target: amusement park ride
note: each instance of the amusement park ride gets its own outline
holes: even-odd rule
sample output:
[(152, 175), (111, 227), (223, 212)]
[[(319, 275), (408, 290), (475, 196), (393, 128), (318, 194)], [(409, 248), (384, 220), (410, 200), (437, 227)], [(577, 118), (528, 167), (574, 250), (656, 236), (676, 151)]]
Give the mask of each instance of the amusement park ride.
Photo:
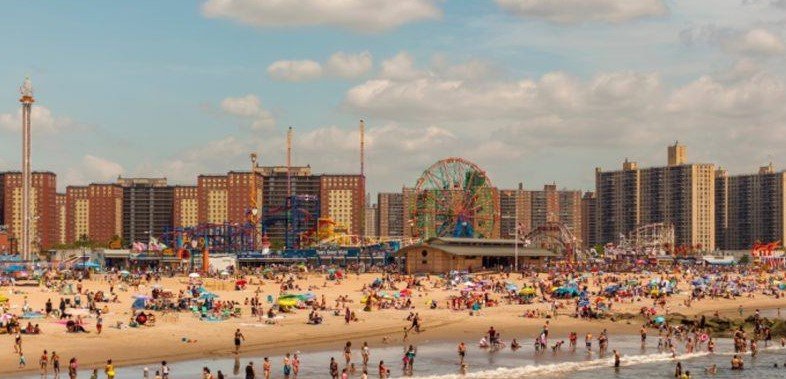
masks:
[[(339, 224), (330, 218), (319, 214), (320, 201), (317, 196), (292, 193), (291, 172), (291, 162), (293, 129), (290, 127), (287, 132), (286, 160), (287, 170), (287, 192), (284, 205), (279, 207), (260, 207), (259, 184), (259, 175), (252, 175), (247, 208), (244, 222), (228, 223), (204, 223), (190, 227), (178, 227), (169, 229), (157, 238), (151, 237), (148, 243), (135, 242), (132, 249), (139, 253), (160, 253), (166, 256), (174, 256), (180, 259), (187, 259), (195, 254), (200, 254), (204, 257), (211, 253), (228, 253), (233, 254), (256, 253), (268, 254), (271, 250), (271, 241), (268, 235), (269, 229), (275, 225), (283, 228), (285, 235), (282, 248), (286, 251), (298, 251), (308, 249), (357, 249), (374, 251), (383, 250), (392, 244), (413, 243), (414, 240), (404, 241), (400, 238), (374, 237), (352, 235), (347, 232), (347, 227)], [(364, 122), (360, 121), (361, 175), (364, 169)], [(258, 171), (260, 157), (255, 153), (250, 154), (251, 174)]]
[(412, 217), (413, 235), (426, 239), (433, 237), (492, 238), (498, 233), (500, 216), (499, 207), (499, 195), (484, 171), (475, 164), (462, 158), (452, 157), (437, 162), (425, 170), (417, 182), (414, 191), (414, 200), (410, 203)]

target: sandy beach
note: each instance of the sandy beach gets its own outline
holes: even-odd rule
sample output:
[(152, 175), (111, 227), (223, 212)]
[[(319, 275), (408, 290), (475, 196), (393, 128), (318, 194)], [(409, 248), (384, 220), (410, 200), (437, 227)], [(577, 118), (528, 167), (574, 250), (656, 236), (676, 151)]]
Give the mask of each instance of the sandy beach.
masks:
[[(239, 327), (246, 339), (241, 350), (241, 356), (277, 355), (287, 352), (335, 349), (338, 353), (347, 340), (358, 346), (365, 341), (374, 346), (402, 343), (403, 329), (411, 324), (406, 319), (410, 312), (418, 312), (422, 319), (423, 333), (410, 333), (410, 343), (441, 340), (474, 343), (492, 326), (499, 330), (504, 340), (515, 338), (528, 343), (542, 328), (546, 318), (527, 318), (520, 316), (528, 310), (537, 309), (546, 312), (550, 306), (547, 302), (524, 305), (502, 303), (498, 306), (485, 308), (473, 316), (467, 311), (447, 310), (447, 298), (456, 291), (429, 288), (413, 294), (413, 310), (390, 309), (368, 312), (362, 310), (362, 288), (381, 275), (377, 274), (350, 275), (340, 283), (325, 280), (325, 275), (308, 274), (306, 279), (297, 281), (302, 288), (317, 286), (312, 292), (319, 298), (324, 295), (330, 308), (338, 296), (348, 296), (359, 320), (346, 325), (343, 316), (324, 311), (325, 321), (322, 325), (307, 325), (308, 309), (287, 313), (277, 326), (259, 322), (244, 306), (242, 316), (219, 322), (205, 322), (190, 313), (158, 314), (155, 326), (119, 329), (114, 326), (119, 322), (127, 323), (132, 313), (131, 306), (135, 293), (149, 293), (153, 284), (175, 291), (186, 288), (187, 277), (164, 278), (157, 282), (142, 284), (137, 291), (130, 288), (125, 292), (117, 290), (119, 303), (107, 303), (110, 312), (104, 316), (104, 331), (98, 336), (93, 318), (86, 319), (88, 333), (67, 333), (64, 325), (53, 317), (29, 320), (40, 325), (41, 335), (23, 335), (23, 349), (28, 360), (27, 369), (17, 369), (18, 357), (13, 352), (14, 336), (9, 334), (0, 335), (0, 340), (7, 349), (7, 354), (0, 355), (0, 375), (36, 370), (36, 360), (43, 350), (56, 351), (64, 362), (73, 357), (78, 357), (80, 368), (102, 367), (104, 360), (111, 358), (120, 366), (157, 362), (162, 360), (175, 361), (207, 356), (229, 356), (233, 354), (233, 333)], [(694, 303), (689, 307), (681, 305), (687, 295), (679, 294), (667, 298), (672, 311), (687, 315), (709, 314), (718, 310), (727, 315), (735, 315), (741, 305), (748, 315), (753, 309), (786, 307), (786, 300), (760, 295), (748, 298), (706, 300)], [(570, 331), (596, 333), (606, 328), (613, 334), (636, 334), (641, 326), (641, 319), (614, 322), (606, 320), (586, 321), (567, 316), (571, 310), (563, 309), (558, 317), (550, 320), (550, 329), (555, 338), (566, 338)], [(261, 299), (278, 297), (280, 284), (272, 280), (253, 278), (245, 290), (237, 291), (233, 289), (234, 279), (205, 279), (205, 286), (224, 300), (243, 302), (259, 291)], [(33, 310), (43, 310), (47, 299), (51, 299), (56, 308), (61, 295), (40, 287), (4, 287), (0, 290), (9, 297), (10, 312), (19, 312), (25, 299)], [(651, 305), (651, 299), (631, 303), (614, 303), (614, 311), (618, 313), (637, 313), (641, 307)], [(83, 291), (109, 291), (109, 283), (99, 275), (83, 282)], [(435, 299), (439, 307), (433, 310), (428, 306)], [(24, 328), (28, 320), (21, 320)], [(265, 310), (271, 305), (264, 303)], [(515, 277), (514, 282), (523, 282)]]

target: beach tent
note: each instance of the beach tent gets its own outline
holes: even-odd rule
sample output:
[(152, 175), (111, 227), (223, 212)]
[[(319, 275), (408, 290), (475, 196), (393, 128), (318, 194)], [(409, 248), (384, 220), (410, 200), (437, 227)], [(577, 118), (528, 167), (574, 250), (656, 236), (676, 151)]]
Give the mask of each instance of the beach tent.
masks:
[(136, 310), (143, 309), (145, 308), (146, 298), (142, 297), (137, 297), (132, 304), (132, 309)]

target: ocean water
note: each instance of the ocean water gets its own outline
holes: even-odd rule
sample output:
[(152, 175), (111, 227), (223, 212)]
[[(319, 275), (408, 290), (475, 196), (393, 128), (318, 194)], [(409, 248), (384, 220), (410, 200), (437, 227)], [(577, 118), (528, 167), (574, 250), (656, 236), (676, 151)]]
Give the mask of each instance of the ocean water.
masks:
[[(733, 354), (730, 340), (717, 340), (718, 350), (714, 355), (704, 352), (678, 355), (676, 359), (657, 350), (657, 337), (649, 336), (647, 345), (643, 349), (637, 336), (611, 336), (609, 354), (605, 357), (597, 357), (597, 342), (591, 355), (583, 346), (583, 337), (579, 342), (580, 346), (574, 351), (566, 347), (557, 352), (536, 353), (530, 343), (520, 342), (526, 346), (515, 352), (508, 349), (492, 352), (477, 348), (477, 341), (466, 341), (469, 350), (465, 361), (468, 366), (466, 375), (461, 375), (456, 350), (456, 344), (443, 342), (428, 342), (418, 345), (413, 377), (424, 379), (512, 379), (537, 377), (552, 378), (598, 379), (605, 378), (673, 378), (676, 361), (682, 362), (683, 370), (690, 370), (693, 378), (786, 378), (786, 350), (779, 347), (763, 348), (755, 359), (745, 355), (745, 371), (730, 371), (730, 361)], [(207, 358), (190, 361), (170, 363), (173, 378), (200, 378), (201, 367), (209, 367), (214, 374), (220, 369), (228, 378), (243, 378), (245, 365), (252, 360), (260, 378), (263, 356), (234, 358)], [(342, 341), (338, 341), (335, 351), (312, 352), (301, 354), (301, 367), (300, 378), (329, 378), (329, 362), (331, 357), (335, 357), (343, 369)], [(405, 346), (397, 345), (383, 348), (372, 348), (369, 369), (369, 377), (376, 378), (378, 360), (384, 360), (394, 378), (404, 377), (401, 361)], [(117, 379), (143, 378), (143, 365), (117, 368)], [(282, 356), (270, 356), (273, 367), (273, 378), (282, 378)], [(612, 348), (622, 353), (621, 368), (613, 368)], [(359, 362), (361, 341), (354, 341), (353, 362)], [(705, 375), (704, 368), (717, 364), (718, 372), (715, 376)], [(89, 367), (80, 369), (79, 378), (89, 378)], [(148, 367), (151, 379), (158, 365), (151, 363)], [(17, 377), (33, 379), (42, 377), (36, 374)], [(103, 371), (99, 369), (99, 378), (105, 378)], [(356, 363), (359, 368), (355, 378), (360, 376), (360, 364)], [(775, 362), (780, 367), (774, 368)]]

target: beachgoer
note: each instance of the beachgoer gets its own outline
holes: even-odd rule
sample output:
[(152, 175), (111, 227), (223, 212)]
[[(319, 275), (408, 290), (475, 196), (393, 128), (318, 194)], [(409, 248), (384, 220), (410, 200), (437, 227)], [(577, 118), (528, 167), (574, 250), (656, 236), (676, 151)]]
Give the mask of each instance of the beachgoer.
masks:
[(107, 379), (114, 379), (116, 372), (115, 374), (115, 369), (113, 364), (112, 359), (108, 359), (105, 366), (104, 371), (107, 377)]
[(241, 341), (244, 341), (245, 339), (244, 335), (240, 332), (240, 329), (236, 329), (235, 333), (234, 334), (234, 338), (235, 354), (238, 354), (240, 349)]

